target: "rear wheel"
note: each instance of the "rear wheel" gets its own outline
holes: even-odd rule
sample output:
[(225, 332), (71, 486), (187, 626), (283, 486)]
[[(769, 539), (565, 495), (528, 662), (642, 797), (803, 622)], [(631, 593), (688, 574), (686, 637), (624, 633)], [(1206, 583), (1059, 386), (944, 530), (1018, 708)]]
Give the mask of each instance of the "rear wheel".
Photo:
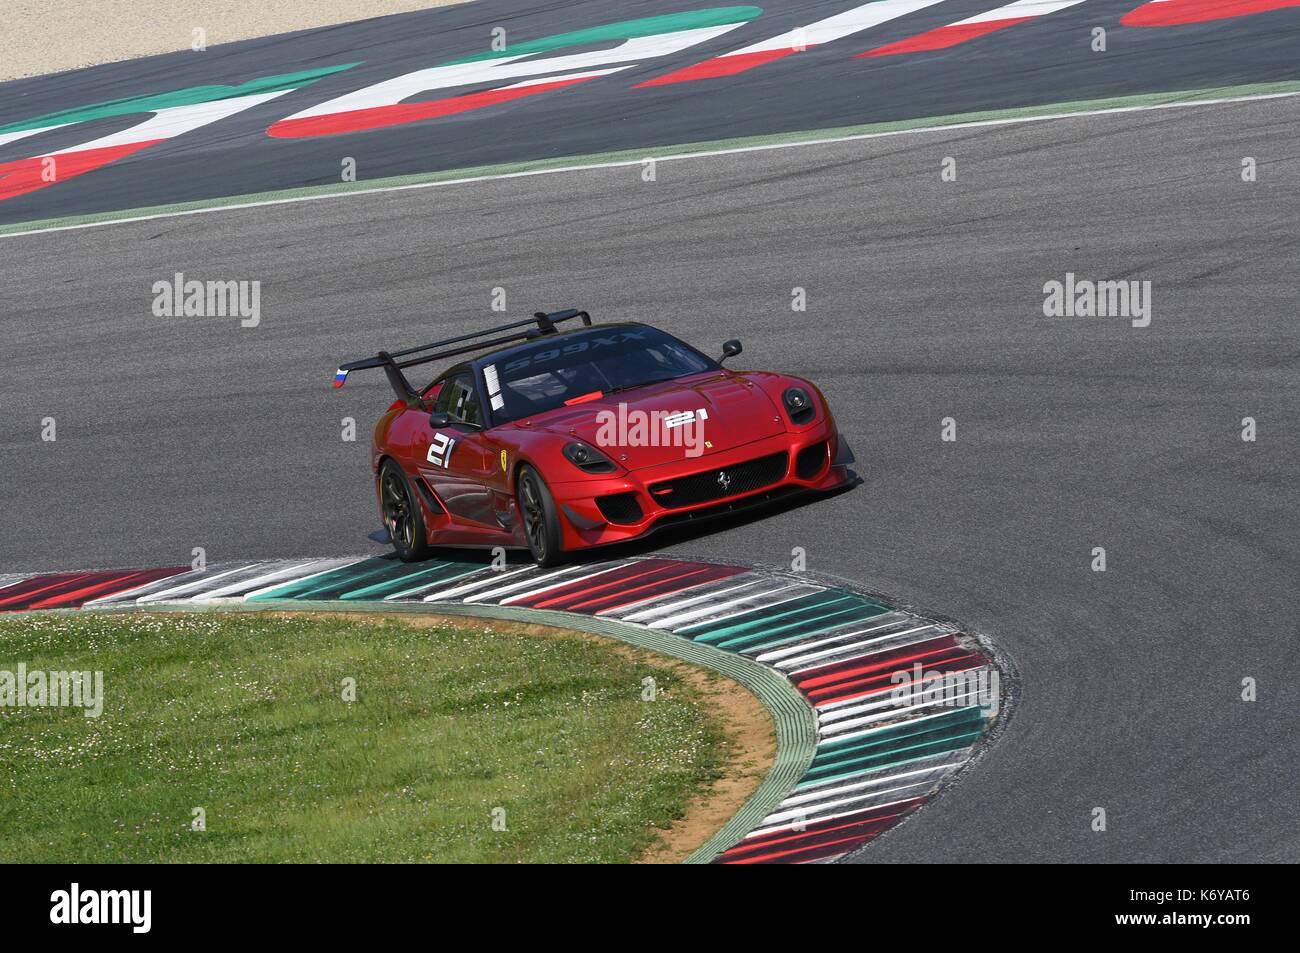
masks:
[(411, 562), (427, 558), (430, 554), (423, 516), (409, 481), (399, 466), (391, 459), (385, 461), (380, 472), (380, 489), (381, 515), (396, 553), (402, 561)]
[(560, 525), (555, 503), (541, 476), (531, 467), (524, 465), (520, 470), (517, 482), (517, 502), (522, 518), (531, 556), (539, 566), (547, 567), (559, 564), (562, 558)]

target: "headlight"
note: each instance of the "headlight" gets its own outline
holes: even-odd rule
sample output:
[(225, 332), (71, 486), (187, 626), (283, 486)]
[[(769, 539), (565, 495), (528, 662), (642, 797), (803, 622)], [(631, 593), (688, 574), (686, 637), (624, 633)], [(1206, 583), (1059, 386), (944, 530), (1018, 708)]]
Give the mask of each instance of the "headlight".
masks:
[(574, 441), (565, 445), (562, 452), (567, 459), (584, 472), (597, 474), (614, 472), (618, 467), (611, 459), (598, 450), (581, 441)]
[(783, 392), (783, 402), (789, 417), (794, 424), (801, 425), (812, 421), (816, 414), (816, 410), (811, 398), (807, 391), (801, 387), (793, 386)]

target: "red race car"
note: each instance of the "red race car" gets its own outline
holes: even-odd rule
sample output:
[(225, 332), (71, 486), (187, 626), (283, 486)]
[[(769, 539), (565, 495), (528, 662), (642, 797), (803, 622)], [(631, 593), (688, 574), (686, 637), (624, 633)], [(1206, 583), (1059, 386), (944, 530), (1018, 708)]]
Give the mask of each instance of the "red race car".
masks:
[[(743, 350), (737, 339), (724, 343), (722, 360), (714, 360), (659, 329), (635, 322), (594, 326), (586, 311), (564, 310), (340, 366), (333, 385), (340, 388), (351, 371), (382, 367), (398, 397), (375, 427), (372, 459), (382, 520), (401, 560), (428, 558), (433, 546), (528, 548), (539, 566), (562, 563), (565, 553), (635, 539), (655, 530), (726, 513), (798, 492), (834, 490), (850, 483), (853, 458), (819, 389), (805, 380), (768, 372), (733, 372), (720, 364)], [(472, 354), (477, 355), (451, 367), (420, 391), (403, 374), (409, 367)]]

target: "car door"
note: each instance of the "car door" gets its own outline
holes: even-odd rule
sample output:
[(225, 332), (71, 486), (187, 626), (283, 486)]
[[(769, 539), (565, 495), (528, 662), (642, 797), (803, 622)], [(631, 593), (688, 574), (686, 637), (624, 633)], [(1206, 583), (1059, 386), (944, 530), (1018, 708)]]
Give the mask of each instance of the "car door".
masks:
[(442, 380), (431, 413), (447, 413), (451, 420), (447, 426), (437, 428), (427, 425), (424, 457), (418, 464), (422, 476), (437, 495), (456, 522), (497, 527), (487, 482), (497, 461), (487, 459), (482, 432), (484, 417), (471, 369), (454, 369)]

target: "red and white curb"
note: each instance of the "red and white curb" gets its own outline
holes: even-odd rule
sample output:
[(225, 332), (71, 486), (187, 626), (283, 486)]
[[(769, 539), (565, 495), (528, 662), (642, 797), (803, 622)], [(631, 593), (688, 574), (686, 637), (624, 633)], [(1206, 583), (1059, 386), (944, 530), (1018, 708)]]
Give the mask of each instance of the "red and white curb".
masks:
[(722, 863), (831, 862), (863, 846), (932, 798), (942, 784), (969, 761), (1002, 711), (1002, 672), (988, 651), (960, 627), (891, 604), (878, 597), (796, 573), (692, 560), (651, 557), (580, 564), (549, 570), (518, 564), (497, 570), (468, 559), (406, 564), (387, 556), (233, 562), (195, 570), (182, 568), (55, 573), (0, 577), (0, 611), (238, 604), (276, 608), (291, 603), (361, 606), (489, 606), (591, 617), (733, 652), (770, 669), (791, 683), (816, 716), (817, 741), (806, 771), (774, 809), (715, 859)]

